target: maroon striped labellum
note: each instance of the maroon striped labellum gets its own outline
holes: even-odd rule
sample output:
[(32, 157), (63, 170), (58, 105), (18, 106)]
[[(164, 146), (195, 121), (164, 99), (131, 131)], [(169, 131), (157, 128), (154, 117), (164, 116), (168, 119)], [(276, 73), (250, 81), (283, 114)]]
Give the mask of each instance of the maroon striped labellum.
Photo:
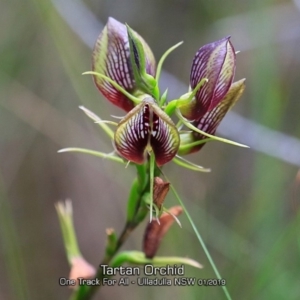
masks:
[(114, 140), (116, 150), (124, 158), (137, 164), (143, 164), (147, 156), (147, 154), (153, 151), (157, 165), (161, 166), (173, 159), (173, 158), (177, 153), (180, 143), (180, 139), (178, 131), (175, 125), (168, 115), (160, 109), (151, 97), (147, 97), (139, 104), (130, 111), (120, 122), (115, 133)]

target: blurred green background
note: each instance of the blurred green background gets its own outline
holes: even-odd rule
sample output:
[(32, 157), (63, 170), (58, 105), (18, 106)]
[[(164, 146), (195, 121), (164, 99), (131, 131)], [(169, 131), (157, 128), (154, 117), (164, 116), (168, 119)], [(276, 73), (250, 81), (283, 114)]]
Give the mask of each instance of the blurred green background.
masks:
[[(193, 56), (200, 46), (231, 34), (236, 50), (242, 50), (237, 59), (237, 79), (246, 77), (246, 92), (234, 110), (238, 115), (227, 116), (218, 134), (250, 145), (250, 150), (215, 142), (205, 146), (200, 152), (189, 157), (192, 161), (212, 169), (211, 174), (197, 173), (183, 169), (171, 163), (164, 169), (185, 202), (216, 263), (233, 299), (300, 299), (300, 265), (299, 254), (300, 148), (299, 144), (300, 122), (300, 1), (246, 1), (164, 0), (144, 1), (132, 0), (46, 1), (32, 0), (28, 1), (4, 0), (0, 5), (0, 299), (67, 299), (71, 291), (58, 285), (58, 277), (68, 276), (69, 271), (54, 203), (69, 198), (73, 200), (75, 224), (82, 253), (89, 262), (97, 267), (103, 255), (105, 243), (105, 229), (112, 226), (119, 233), (125, 221), (126, 199), (134, 173), (133, 168), (127, 168), (109, 161), (78, 154), (56, 152), (63, 147), (76, 146), (107, 152), (112, 150), (111, 141), (77, 107), (83, 104), (103, 118), (124, 113), (109, 103), (98, 93), (90, 77), (80, 75), (91, 68), (91, 46), (102, 29), (99, 22), (105, 23), (110, 16), (127, 23), (144, 37), (158, 59), (167, 48), (182, 40), (186, 42), (167, 58), (164, 68), (187, 86)], [(220, 287), (129, 287), (102, 288), (94, 299), (215, 299), (226, 299)], [(186, 218), (181, 216), (183, 228), (173, 227), (163, 241), (159, 254), (191, 257), (206, 266), (202, 271), (186, 266), (186, 276), (201, 278), (216, 278)], [(122, 249), (140, 250), (145, 222), (129, 239)], [(187, 91), (171, 77), (164, 76), (164, 84), (169, 87), (170, 96), (176, 97)], [(170, 206), (177, 202), (170, 193), (166, 205)], [(243, 116), (250, 122), (234, 117)]]

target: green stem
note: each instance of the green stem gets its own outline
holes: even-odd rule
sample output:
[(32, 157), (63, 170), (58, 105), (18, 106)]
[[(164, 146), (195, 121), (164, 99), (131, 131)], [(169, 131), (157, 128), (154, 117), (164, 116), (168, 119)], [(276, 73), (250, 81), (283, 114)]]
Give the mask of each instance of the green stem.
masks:
[[(137, 189), (139, 193), (139, 198), (136, 202), (136, 207), (134, 210), (136, 213), (133, 220), (127, 221), (120, 235), (117, 240), (115, 249), (106, 254), (100, 264), (101, 265), (109, 265), (116, 254), (132, 232), (140, 223), (146, 215), (138, 213), (144, 204), (142, 198), (148, 193), (150, 185), (150, 179), (146, 173), (148, 169), (146, 164), (146, 166), (140, 166), (137, 168), (138, 172), (138, 180), (134, 180), (132, 190), (137, 188), (133, 186), (138, 182), (138, 186)], [(77, 290), (76, 289), (69, 300), (88, 300), (92, 298), (95, 293), (101, 286), (94, 285), (96, 286), (80, 286)], [(99, 268), (95, 277), (101, 281), (108, 276), (102, 273), (102, 268)]]
[(150, 223), (152, 222), (153, 212), (153, 190), (154, 178), (155, 160), (155, 156), (153, 150), (150, 154), (150, 202)]

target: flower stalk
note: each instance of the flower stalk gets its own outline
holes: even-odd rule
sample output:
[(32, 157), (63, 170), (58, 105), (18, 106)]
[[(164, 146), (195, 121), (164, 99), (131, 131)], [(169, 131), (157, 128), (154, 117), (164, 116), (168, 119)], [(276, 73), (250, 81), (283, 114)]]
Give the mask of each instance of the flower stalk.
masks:
[[(218, 279), (221, 277), (199, 233), (185, 207), (172, 185), (158, 177), (163, 174), (162, 167), (172, 161), (180, 166), (196, 171), (209, 172), (210, 170), (189, 161), (181, 156), (197, 152), (209, 141), (219, 141), (242, 147), (248, 146), (215, 136), (216, 129), (226, 114), (239, 99), (245, 88), (244, 79), (233, 82), (236, 65), (236, 53), (229, 37), (203, 46), (197, 52), (192, 63), (190, 78), (190, 91), (171, 101), (167, 102), (167, 91), (161, 94), (158, 83), (163, 63), (168, 55), (182, 43), (179, 43), (168, 50), (162, 57), (157, 67), (152, 51), (144, 39), (127, 25), (122, 24), (110, 17), (107, 23), (96, 42), (93, 53), (92, 71), (83, 73), (92, 75), (96, 86), (106, 99), (125, 111), (126, 115), (117, 123), (109, 120), (103, 120), (85, 107), (80, 107), (89, 118), (99, 125), (113, 142), (113, 152), (108, 154), (93, 150), (75, 147), (63, 149), (58, 152), (78, 152), (109, 159), (127, 166), (135, 166), (137, 175), (132, 184), (127, 203), (127, 220), (119, 237), (112, 228), (106, 230), (107, 240), (104, 258), (100, 264), (115, 267), (125, 264), (143, 264), (150, 263), (157, 266), (169, 264), (188, 264), (201, 269), (202, 265), (190, 259), (175, 257), (157, 257), (156, 253), (162, 239), (175, 220), (181, 227), (178, 217), (183, 210), (186, 214), (207, 257)], [(72, 221), (72, 211), (68, 205), (58, 204), (57, 208), (69, 263), (74, 265), (74, 258), (81, 257)], [(145, 232), (143, 246), (144, 253), (136, 251), (126, 251), (119, 253), (120, 248), (132, 232), (146, 217), (149, 212), (150, 218)], [(91, 299), (99, 286), (82, 285), (73, 291), (72, 299), (81, 300)], [(86, 276), (93, 275), (101, 281), (108, 276), (100, 267), (95, 275), (87, 262), (79, 259), (74, 273), (85, 271)], [(165, 208), (165, 200), (170, 187), (181, 205), (170, 209)], [(231, 299), (226, 287), (222, 286), (227, 299)], [(179, 118), (177, 125), (170, 117), (175, 115)], [(115, 126), (114, 130), (109, 126)]]

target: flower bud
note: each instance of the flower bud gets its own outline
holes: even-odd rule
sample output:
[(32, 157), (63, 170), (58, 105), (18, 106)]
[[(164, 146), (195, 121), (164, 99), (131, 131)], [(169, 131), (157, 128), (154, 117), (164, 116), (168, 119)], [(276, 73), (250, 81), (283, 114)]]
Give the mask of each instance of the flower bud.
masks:
[(143, 245), (143, 250), (147, 258), (153, 258), (155, 255), (159, 247), (161, 241), (164, 236), (171, 226), (175, 220), (174, 216), (176, 217), (180, 215), (182, 213), (182, 209), (181, 206), (174, 206), (169, 210), (170, 214), (167, 213), (163, 213), (159, 219), (159, 223), (155, 220), (147, 225), (144, 236)]
[(154, 203), (157, 207), (160, 210), (167, 195), (169, 191), (170, 187), (170, 182), (164, 182), (160, 177), (156, 177), (154, 178), (153, 197), (153, 201)]
[[(198, 120), (193, 122), (193, 125), (199, 129), (209, 134), (214, 135), (218, 126), (226, 114), (231, 108), (240, 98), (245, 88), (244, 79), (242, 79), (232, 84), (228, 92), (222, 101), (212, 110), (206, 113), (203, 117)], [(190, 133), (184, 133), (180, 135), (181, 141), (181, 146), (178, 153), (179, 155), (183, 155), (192, 153), (200, 150), (205, 144), (205, 143), (198, 144), (187, 148), (186, 145), (190, 144), (206, 139), (207, 137), (195, 131)]]
[(69, 277), (69, 279), (78, 280), (78, 278), (89, 279), (94, 278), (96, 274), (96, 269), (90, 264), (82, 257), (81, 256), (79, 257), (73, 257), (71, 260), (71, 269)]
[(191, 90), (194, 90), (202, 79), (207, 79), (208, 81), (201, 86), (194, 97), (191, 102), (180, 107), (181, 112), (184, 117), (190, 120), (196, 120), (201, 118), (208, 112), (214, 109), (226, 95), (232, 83), (234, 77), (236, 61), (235, 60), (235, 51), (229, 39), (231, 37), (227, 37), (217, 41), (206, 45), (200, 48), (196, 54), (193, 61), (190, 77), (190, 84)]
[[(130, 48), (128, 38), (127, 30), (125, 25), (110, 17), (107, 23), (96, 42), (93, 53), (93, 60), (92, 67), (93, 71), (104, 75), (110, 78), (131, 94), (137, 91), (130, 59)], [(128, 112), (134, 107), (134, 103), (113, 86), (113, 85), (104, 79), (93, 74), (95, 84), (102, 94), (112, 103)], [(142, 37), (135, 33), (136, 38), (138, 38), (142, 45), (145, 57), (145, 65), (146, 73), (155, 77), (156, 67), (155, 60), (151, 50)]]

